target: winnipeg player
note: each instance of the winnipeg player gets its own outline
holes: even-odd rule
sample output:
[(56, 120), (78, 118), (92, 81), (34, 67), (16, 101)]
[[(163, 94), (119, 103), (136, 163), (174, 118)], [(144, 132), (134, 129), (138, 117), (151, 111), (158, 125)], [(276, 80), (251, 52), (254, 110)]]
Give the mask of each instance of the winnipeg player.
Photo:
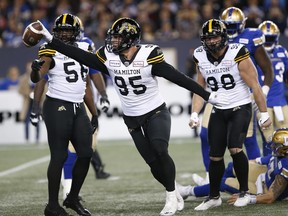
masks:
[[(259, 189), (257, 195), (252, 195), (248, 196), (249, 202), (251, 204), (270, 204), (276, 201), (287, 199), (288, 195), (288, 177), (287, 173), (288, 167), (288, 128), (281, 128), (274, 131), (272, 138), (272, 142), (268, 145), (272, 149), (273, 155), (269, 155), (261, 158), (257, 158), (256, 161), (258, 163), (267, 166), (267, 172), (261, 175), (261, 179), (260, 190)], [(239, 194), (233, 194), (233, 196), (228, 199), (228, 204), (233, 204), (237, 198)]]
[[(210, 145), (210, 149), (209, 153), (210, 159), (209, 169), (210, 191), (209, 197), (194, 209), (200, 211), (219, 206), (223, 203), (220, 194), (220, 188), (221, 180), (225, 170), (224, 155), (227, 147), (232, 158), (236, 175), (240, 184), (239, 189), (242, 193), (234, 205), (238, 207), (247, 205), (248, 177), (248, 160), (242, 148), (243, 143), (246, 136), (252, 113), (251, 102), (250, 89), (252, 90), (255, 101), (259, 108), (261, 115), (259, 122), (261, 127), (266, 127), (271, 124), (266, 105), (265, 97), (259, 84), (256, 70), (249, 56), (249, 51), (244, 45), (237, 43), (228, 44), (228, 38), (225, 24), (219, 20), (211, 19), (203, 24), (200, 36), (203, 45), (194, 50), (194, 60), (197, 65), (197, 82), (204, 87), (208, 86), (212, 92), (218, 92), (229, 97), (229, 103), (221, 106), (215, 105), (212, 110), (208, 126), (208, 138)], [(204, 102), (198, 95), (194, 95), (192, 103), (192, 117), (190, 126), (194, 127), (198, 125), (199, 121), (197, 117), (203, 106)]]
[(50, 34), (44, 27), (42, 33), (46, 40), (50, 41), (49, 45), (58, 51), (63, 53), (90, 67), (94, 68), (109, 75), (120, 98), (124, 115), (124, 121), (139, 152), (145, 161), (149, 166), (152, 174), (157, 181), (163, 185), (166, 190), (166, 203), (160, 214), (164, 216), (174, 215), (176, 211), (184, 209), (184, 203), (182, 197), (175, 189), (175, 165), (168, 152), (168, 148), (170, 135), (171, 121), (170, 114), (160, 93), (156, 76), (162, 77), (199, 95), (214, 104), (225, 105), (228, 99), (220, 96), (215, 93), (210, 93), (206, 91), (194, 81), (165, 62), (163, 53), (157, 45), (149, 44), (145, 45), (140, 43), (141, 30), (139, 25), (135, 20), (128, 18), (120, 18), (113, 23), (112, 27), (108, 30), (105, 45), (98, 50), (95, 55), (65, 44)]
[[(268, 143), (272, 141), (273, 130), (276, 128), (282, 128), (288, 126), (288, 108), (287, 101), (285, 97), (285, 92), (284, 75), (288, 68), (288, 54), (286, 49), (282, 45), (278, 44), (279, 40), (280, 32), (278, 26), (274, 22), (270, 21), (265, 21), (260, 24), (258, 28), (264, 33), (265, 39), (264, 47), (268, 54), (272, 62), (275, 76), (275, 78), (271, 86), (267, 96), (267, 102), (268, 112), (271, 118), (272, 122), (272, 126), (262, 131), (263, 137), (263, 147), (271, 145)], [(258, 76), (260, 84), (263, 84), (264, 75), (260, 69)], [(263, 149), (265, 155), (271, 154), (271, 149), (267, 148)]]
[[(48, 74), (48, 89), (43, 107), (43, 116), (46, 126), (51, 157), (47, 172), (49, 200), (44, 212), (45, 216), (69, 215), (59, 204), (58, 199), (62, 168), (67, 157), (68, 143), (71, 142), (77, 154), (77, 159), (74, 165), (72, 173), (72, 185), (69, 194), (63, 203), (63, 205), (76, 211), (79, 215), (90, 216), (90, 212), (81, 205), (79, 198), (79, 193), (88, 172), (90, 162), (93, 151), (92, 148), (92, 134), (98, 127), (97, 111), (94, 103), (88, 73), (90, 68), (58, 52), (46, 43), (41, 46), (38, 53), (39, 59), (33, 61), (32, 65), (31, 80), (36, 82), (44, 80), (44, 76)], [(76, 42), (80, 31), (80, 26), (78, 21), (74, 15), (68, 14), (63, 14), (55, 19), (53, 30), (53, 35), (64, 43), (79, 47), (80, 49), (89, 50), (89, 45), (85, 42)], [(90, 124), (83, 101), (84, 100), (89, 110), (93, 116)]]

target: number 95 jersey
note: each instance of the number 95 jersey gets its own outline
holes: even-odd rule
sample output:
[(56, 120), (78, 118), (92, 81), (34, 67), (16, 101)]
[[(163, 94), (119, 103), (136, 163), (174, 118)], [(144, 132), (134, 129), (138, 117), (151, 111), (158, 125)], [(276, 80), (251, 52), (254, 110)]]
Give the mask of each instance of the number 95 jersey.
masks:
[(219, 107), (215, 106), (216, 108), (223, 109), (229, 109), (238, 106), (250, 103), (251, 101), (250, 92), (249, 88), (240, 75), (238, 67), (239, 62), (245, 59), (249, 58), (249, 51), (244, 45), (236, 43), (228, 44), (228, 48), (224, 54), (224, 55), (216, 59), (208, 52), (204, 50), (203, 45), (195, 49), (193, 58), (197, 65), (200, 72), (205, 80), (208, 88), (215, 92), (227, 95), (229, 99), (229, 104), (224, 106)]
[[(156, 77), (152, 75), (152, 65), (160, 62), (164, 61), (164, 56), (161, 50), (155, 45), (147, 45), (141, 44), (138, 51), (135, 55), (133, 60), (127, 61), (120, 55), (116, 55), (113, 53), (109, 53), (105, 48), (105, 55), (107, 60), (104, 63), (108, 71), (114, 86), (119, 96), (122, 105), (123, 113), (127, 116), (140, 116), (149, 112), (160, 106), (164, 101), (159, 91), (158, 84)], [(155, 49), (160, 51), (155, 51)]]

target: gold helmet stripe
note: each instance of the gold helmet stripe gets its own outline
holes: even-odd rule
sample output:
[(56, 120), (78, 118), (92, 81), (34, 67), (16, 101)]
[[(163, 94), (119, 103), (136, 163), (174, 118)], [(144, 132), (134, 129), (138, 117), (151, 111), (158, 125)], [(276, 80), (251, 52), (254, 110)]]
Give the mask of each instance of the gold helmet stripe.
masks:
[(208, 32), (212, 32), (213, 28), (212, 30), (212, 21), (214, 20), (210, 19), (208, 25)]
[(63, 15), (62, 24), (64, 24), (66, 23), (67, 14), (65, 14)]

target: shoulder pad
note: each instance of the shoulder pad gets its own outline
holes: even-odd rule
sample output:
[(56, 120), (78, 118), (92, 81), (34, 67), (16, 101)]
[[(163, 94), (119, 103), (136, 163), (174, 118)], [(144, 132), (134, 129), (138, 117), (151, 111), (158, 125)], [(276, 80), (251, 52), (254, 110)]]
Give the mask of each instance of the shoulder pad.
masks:
[[(151, 50), (151, 52), (148, 57), (147, 59), (147, 63), (149, 64), (160, 63), (164, 61), (164, 54), (160, 47), (155, 45), (151, 45), (153, 44), (149, 45), (148, 45)], [(147, 48), (147, 44), (145, 47)]]
[(248, 49), (245, 45), (237, 43), (233, 44), (231, 44), (229, 45), (229, 49), (236, 49), (234, 48), (238, 49), (238, 52), (235, 58), (234, 59), (235, 62), (239, 62), (250, 57), (250, 53)]
[(107, 58), (105, 54), (105, 46), (103, 46), (99, 48), (95, 53), (98, 59), (104, 64), (106, 62)]
[(48, 43), (45, 43), (39, 47), (38, 56), (39, 57), (43, 56), (52, 57), (55, 55), (56, 51), (56, 50), (50, 47)]

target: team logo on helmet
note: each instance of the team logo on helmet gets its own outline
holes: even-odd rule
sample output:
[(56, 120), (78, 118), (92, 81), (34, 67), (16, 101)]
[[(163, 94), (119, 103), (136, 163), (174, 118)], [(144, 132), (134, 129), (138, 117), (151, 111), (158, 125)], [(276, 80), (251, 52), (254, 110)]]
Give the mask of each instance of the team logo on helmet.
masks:
[(270, 21), (263, 21), (258, 27), (263, 33), (265, 38), (264, 49), (265, 47), (266, 51), (271, 52), (275, 47), (278, 43), (280, 34), (280, 31), (278, 27), (274, 22)]

